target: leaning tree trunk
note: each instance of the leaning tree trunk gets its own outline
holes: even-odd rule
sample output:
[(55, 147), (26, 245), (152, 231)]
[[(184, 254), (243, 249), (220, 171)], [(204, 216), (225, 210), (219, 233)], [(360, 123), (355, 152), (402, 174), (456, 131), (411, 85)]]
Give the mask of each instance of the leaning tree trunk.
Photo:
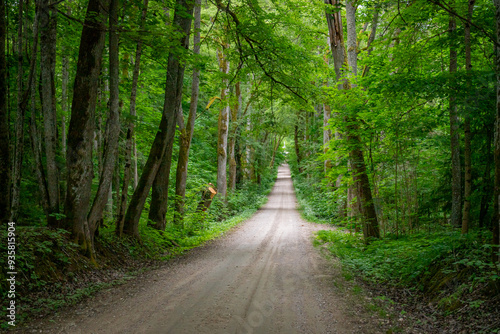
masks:
[[(198, 104), (200, 77), (200, 68), (194, 68), (192, 81), (190, 106), (188, 119), (185, 128), (181, 130), (179, 144), (179, 154), (176, 173), (176, 190), (175, 205), (174, 222), (177, 224), (182, 225), (183, 221), (185, 201), (185, 197), (187, 177), (187, 171), (190, 146), (194, 130), (194, 125), (196, 117), (196, 112)], [(197, 56), (200, 52), (200, 44), (201, 38), (200, 34), (201, 20), (201, 0), (195, 0), (194, 17), (194, 28), (193, 53)]]
[(238, 114), (241, 107), (241, 99), (240, 82), (236, 82), (235, 89), (236, 101), (230, 110), (231, 126), (229, 137), (228, 147), (229, 159), (229, 169), (228, 178), (229, 183), (228, 187), (231, 192), (234, 192), (236, 188), (236, 176), (237, 168), (235, 153), (236, 142), (236, 138), (238, 127)]
[(66, 226), (71, 229), (74, 242), (80, 245), (82, 250), (93, 258), (93, 245), (87, 218), (90, 201), (93, 171), (92, 170), (92, 149), (98, 84), (105, 38), (107, 16), (109, 0), (89, 0), (85, 21), (82, 32), (76, 73), (73, 94), (71, 119), (68, 131), (67, 156), (67, 188), (65, 206)]
[(494, 141), (495, 178), (494, 183), (494, 214), (492, 219), (493, 233), (492, 244), (497, 246), (496, 253), (493, 257), (495, 262), (499, 260), (499, 250), (498, 246), (500, 243), (500, 45), (500, 0), (493, 0), (495, 6), (496, 26), (497, 35), (496, 42), (496, 62), (497, 90), (496, 117)]
[[(176, 124), (177, 112), (181, 102), (185, 65), (181, 60), (181, 55), (176, 48), (176, 52), (170, 52), (168, 61), (166, 86), (163, 112), (160, 126), (155, 138), (147, 161), (137, 187), (133, 195), (124, 220), (123, 232), (128, 235), (139, 238), (139, 220), (147, 197), (162, 161), (163, 155), (167, 148), (173, 146)], [(177, 0), (175, 10), (173, 25), (178, 31), (181, 36), (178, 42), (183, 50), (187, 50), (189, 45), (189, 35), (194, 4), (186, 0)]]
[[(472, 169), (471, 146), (471, 102), (469, 97), (467, 95), (465, 105), (466, 107), (464, 121), (464, 157), (465, 177), (464, 198), (464, 202), (462, 220), (462, 234), (468, 233), (470, 221), (470, 217), (471, 201), (470, 197), (472, 193)], [(469, 79), (467, 82), (468, 87), (467, 91), (471, 92), (471, 72), (472, 68), (471, 55), (471, 27), (469, 21), (465, 22), (465, 29), (464, 33), (465, 37), (465, 51), (466, 69)], [(468, 20), (471, 20), (474, 8), (475, 0), (469, 0), (468, 9)]]
[[(7, 88), (8, 84), (6, 75), (7, 67), (5, 53), (5, 47), (7, 31), (7, 26), (5, 16), (5, 1), (0, 1), (0, 184), (2, 184), (5, 189), (10, 189), (11, 171), (10, 153), (9, 130), (7, 96)], [(10, 207), (10, 195), (9, 191), (2, 191), (0, 194), (0, 227), (9, 220)]]
[[(459, 119), (457, 109), (455, 85), (455, 80), (451, 77), (450, 80), (451, 90), (450, 88), (449, 105), (450, 131), (451, 157), (452, 191), (451, 202), (452, 200), (451, 218), (451, 225), (455, 227), (461, 227), (461, 177), (459, 133)], [(455, 74), (457, 70), (457, 53), (455, 45), (456, 25), (455, 17), (450, 15), (449, 23), (450, 45), (450, 58), (449, 71), (452, 76)]]
[[(226, 173), (227, 163), (227, 150), (228, 128), (230, 108), (227, 100), (228, 98), (228, 79), (223, 79), (223, 87), (221, 91), (221, 100), (225, 105), (220, 109), (218, 121), (217, 165), (217, 192), (224, 200), (227, 195), (227, 177)], [(219, 67), (221, 72), (227, 75), (229, 72), (229, 63), (224, 52), (224, 47), (218, 52), (219, 62)]]
[(102, 219), (104, 210), (108, 201), (118, 153), (118, 146), (120, 129), (119, 100), (119, 35), (117, 31), (118, 16), (119, 0), (110, 0), (109, 23), (109, 76), (110, 87), (109, 110), (106, 127), (102, 170), (99, 181), (99, 185), (88, 218), (88, 223), (91, 236), (93, 237), (98, 227), (98, 222)]
[[(137, 43), (134, 64), (130, 101), (130, 113), (131, 119), (128, 124), (126, 139), (124, 176), (122, 184), (122, 188), (120, 202), (118, 205), (118, 214), (116, 226), (116, 234), (121, 235), (123, 231), (123, 224), (128, 197), (128, 192), (130, 181), (132, 178), (132, 165), (133, 163), (132, 158), (133, 148), (135, 147), (134, 142), (134, 131), (136, 111), (136, 105), (137, 89), (140, 71), (140, 64), (143, 42), (141, 38)], [(140, 27), (144, 28), (148, 5), (148, 0), (144, 0), (143, 5)]]
[(59, 187), (59, 170), (56, 163), (57, 141), (57, 126), (56, 103), (55, 78), (56, 51), (57, 31), (57, 9), (51, 0), (42, 0), (40, 8), (40, 45), (41, 61), (40, 65), (41, 73), (41, 95), (44, 129), (44, 136), (46, 163), (46, 175), (47, 187), (49, 198), (49, 218), (48, 225), (54, 227), (59, 227), (57, 219), (53, 214), (59, 213), (60, 202)]

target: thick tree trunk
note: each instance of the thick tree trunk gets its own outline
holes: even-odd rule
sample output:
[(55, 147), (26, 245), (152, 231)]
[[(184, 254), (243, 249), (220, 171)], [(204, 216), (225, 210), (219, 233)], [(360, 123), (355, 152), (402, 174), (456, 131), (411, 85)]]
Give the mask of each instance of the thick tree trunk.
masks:
[[(360, 208), (364, 219), (363, 224), (363, 231), (365, 240), (372, 237), (379, 238), (380, 236), (378, 222), (368, 177), (362, 149), (362, 144), (359, 132), (359, 122), (356, 115), (348, 117), (349, 126), (347, 128), (348, 132), (347, 136), (347, 140), (351, 149), (350, 156), (351, 164), (354, 170), (354, 180), (356, 184), (357, 196), (360, 203)], [(357, 56), (356, 39), (357, 41), (355, 14), (356, 10), (352, 3), (348, 1), (346, 5), (346, 15), (348, 39), (348, 57), (350, 70), (353, 76), (357, 76)]]
[(15, 126), (15, 135), (14, 158), (12, 170), (12, 183), (11, 198), (10, 221), (17, 221), (20, 202), (20, 188), (22, 169), (22, 165), (24, 142), (24, 116), (25, 110), (22, 106), (23, 100), (23, 43), (24, 39), (23, 32), (23, 22), (24, 18), (23, 11), (23, 1), (19, 1), (18, 6), (18, 13), (17, 54), (18, 65), (17, 80), (17, 112)]
[[(456, 99), (455, 80), (451, 77), (450, 82), (451, 86), (449, 100), (450, 135), (451, 153), (452, 195), (451, 199), (452, 203), (451, 215), (450, 217), (452, 226), (457, 227), (461, 227), (461, 177), (459, 131), (459, 119), (457, 109)], [(456, 24), (455, 17), (451, 15), (449, 22), (450, 44), (450, 56), (449, 73), (453, 76), (457, 70), (457, 53), (455, 45)]]
[(91, 235), (93, 236), (98, 226), (98, 222), (102, 219), (111, 187), (118, 153), (118, 147), (120, 128), (120, 121), (119, 80), (119, 35), (117, 31), (119, 0), (110, 0), (109, 23), (109, 70), (110, 76), (109, 80), (110, 84), (109, 112), (105, 132), (105, 140), (103, 152), (103, 166), (99, 181), (99, 185), (88, 218), (88, 223)]
[[(198, 102), (200, 78), (200, 72), (199, 68), (194, 68), (192, 78), (191, 97), (189, 113), (188, 119), (185, 128), (181, 130), (179, 145), (179, 155), (176, 172), (176, 190), (175, 205), (174, 222), (182, 226), (184, 214), (185, 198), (187, 176), (187, 171), (190, 147), (191, 142), (194, 130), (194, 126)], [(201, 23), (201, 0), (195, 0), (194, 17), (194, 28), (193, 53), (197, 56), (200, 52), (200, 45), (201, 37), (200, 33)]]
[(11, 171), (10, 150), (9, 127), (7, 96), (7, 91), (8, 85), (6, 73), (7, 71), (7, 66), (5, 53), (5, 49), (7, 33), (7, 23), (5, 17), (5, 1), (0, 1), (0, 184), (3, 185), (4, 189), (0, 194), (0, 227), (9, 220), (10, 210), (10, 199)]
[(46, 163), (47, 186), (49, 198), (49, 226), (58, 227), (58, 220), (52, 214), (59, 213), (60, 202), (59, 185), (59, 169), (56, 162), (57, 142), (57, 124), (56, 103), (55, 80), (56, 49), (57, 33), (57, 9), (51, 0), (42, 0), (40, 8), (40, 45), (41, 61), (40, 65), (41, 71), (41, 95), (44, 126), (44, 136)]
[[(495, 6), (496, 26), (497, 36), (496, 57), (497, 93), (496, 114), (496, 118), (494, 140), (494, 154), (495, 168), (494, 191), (494, 213), (492, 221), (493, 229), (492, 245), (500, 245), (500, 47), (498, 46), (500, 43), (500, 0), (493, 0)], [(495, 247), (496, 255), (493, 256), (494, 261), (499, 261), (499, 248)]]
[[(466, 96), (464, 126), (464, 153), (465, 177), (464, 198), (464, 202), (462, 220), (462, 234), (468, 233), (470, 221), (470, 216), (471, 202), (470, 197), (472, 193), (472, 169), (471, 146), (471, 107), (470, 98)], [(465, 36), (465, 50), (466, 70), (469, 76), (472, 69), (471, 50), (471, 28), (470, 23), (466, 22), (464, 34)], [(473, 9), (474, 9), (475, 0), (469, 0), (468, 9), (468, 19), (472, 20)], [(468, 80), (468, 91), (471, 91), (471, 80)]]
[(236, 102), (232, 106), (230, 110), (230, 121), (231, 121), (229, 138), (228, 145), (229, 160), (228, 181), (228, 187), (230, 192), (234, 192), (236, 188), (236, 160), (235, 153), (236, 137), (238, 126), (238, 114), (241, 107), (241, 99), (240, 82), (236, 82), (235, 88)]
[[(146, 199), (161, 164), (164, 152), (166, 152), (168, 147), (173, 147), (177, 114), (181, 101), (185, 65), (180, 60), (180, 55), (176, 52), (170, 52), (167, 70), (167, 77), (165, 95), (164, 107), (159, 129), (154, 140), (150, 153), (137, 187), (133, 195), (125, 217), (123, 231), (126, 234), (139, 239), (139, 221), (144, 205)], [(182, 36), (178, 42), (183, 49), (187, 51), (189, 44), (189, 35), (194, 4), (185, 0), (177, 0), (176, 5), (173, 24)]]
[[(217, 192), (224, 200), (227, 195), (227, 175), (226, 171), (227, 167), (227, 160), (228, 128), (230, 109), (228, 100), (228, 79), (223, 79), (223, 87), (221, 91), (221, 100), (225, 105), (220, 109), (218, 121), (218, 125), (217, 162)], [(227, 75), (229, 72), (229, 63), (224, 52), (224, 47), (218, 53), (220, 71)]]
[[(126, 139), (124, 177), (122, 185), (121, 197), (118, 206), (118, 214), (116, 226), (116, 234), (121, 235), (123, 231), (123, 224), (128, 197), (129, 184), (132, 177), (136, 178), (132, 173), (137, 173), (137, 167), (134, 138), (134, 133), (136, 110), (136, 105), (137, 89), (140, 71), (140, 64), (142, 52), (142, 48), (143, 40), (138, 40), (136, 50), (134, 61), (134, 67), (132, 81), (130, 101), (130, 113), (131, 119), (128, 124)], [(146, 17), (149, 0), (144, 0), (143, 5), (140, 27), (143, 29)], [(134, 151), (134, 162), (132, 155)], [(134, 190), (136, 185), (134, 180)], [(135, 162), (135, 171), (133, 168)]]
[(85, 21), (82, 32), (77, 67), (73, 92), (72, 111), (68, 133), (67, 154), (67, 192), (65, 204), (66, 226), (71, 229), (74, 241), (80, 245), (83, 251), (93, 258), (92, 248), (93, 250), (92, 239), (87, 219), (91, 195), (92, 175), (92, 145), (94, 133), (95, 111), (97, 96), (97, 90), (105, 38), (107, 16), (109, 0), (89, 0)]

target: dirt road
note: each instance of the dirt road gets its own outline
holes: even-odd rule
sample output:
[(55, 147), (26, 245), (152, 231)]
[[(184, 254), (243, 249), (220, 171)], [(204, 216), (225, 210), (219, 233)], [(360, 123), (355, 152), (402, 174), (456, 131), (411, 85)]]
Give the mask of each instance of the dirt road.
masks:
[(148, 273), (123, 286), (99, 293), (96, 297), (66, 314), (62, 314), (47, 323), (41, 332), (60, 333), (191, 333), (374, 333), (373, 327), (360, 319), (368, 317), (355, 314), (335, 287), (339, 275), (333, 274), (331, 268), (312, 246), (311, 238), (314, 231), (326, 227), (304, 222), (296, 208), (296, 200), (292, 186), (289, 168), (280, 167), (277, 181), (267, 203), (250, 219), (225, 237), (197, 250), (171, 265)]

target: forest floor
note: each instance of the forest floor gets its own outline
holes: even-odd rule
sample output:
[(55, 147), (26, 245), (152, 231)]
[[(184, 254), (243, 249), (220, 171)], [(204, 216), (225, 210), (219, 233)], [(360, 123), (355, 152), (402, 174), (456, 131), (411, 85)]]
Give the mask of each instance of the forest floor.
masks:
[(122, 285), (98, 292), (95, 296), (45, 319), (33, 321), (15, 332), (30, 333), (214, 333), (374, 333), (399, 331), (392, 325), (400, 320), (379, 312), (369, 292), (359, 291), (359, 287), (345, 280), (339, 265), (321, 256), (319, 251), (312, 246), (312, 239), (315, 231), (332, 227), (304, 222), (296, 208), (296, 200), (288, 167), (280, 167), (277, 181), (267, 203), (251, 218), (223, 237), (167, 263), (160, 268), (144, 273)]

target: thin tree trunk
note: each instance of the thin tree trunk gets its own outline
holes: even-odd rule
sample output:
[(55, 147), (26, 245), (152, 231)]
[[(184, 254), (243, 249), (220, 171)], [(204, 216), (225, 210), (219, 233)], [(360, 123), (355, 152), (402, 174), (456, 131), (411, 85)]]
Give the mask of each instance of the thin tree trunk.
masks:
[[(228, 96), (228, 79), (223, 79), (223, 87), (221, 91), (221, 101), (226, 104), (220, 109), (218, 121), (218, 132), (217, 155), (218, 158), (217, 163), (217, 189), (218, 195), (225, 199), (227, 195), (227, 177), (226, 173), (227, 163), (227, 153), (228, 127), (230, 110), (229, 103), (227, 100)], [(218, 53), (220, 71), (227, 75), (229, 72), (229, 63), (224, 53), (225, 47), (223, 47)]]
[[(451, 225), (455, 227), (461, 227), (461, 176), (460, 155), (459, 132), (459, 121), (456, 101), (455, 80), (451, 77), (450, 82), (451, 86), (449, 100), (450, 135), (451, 153), (452, 193), (451, 202), (452, 200), (451, 219)], [(450, 58), (449, 71), (452, 76), (457, 72), (457, 53), (455, 45), (456, 23), (454, 15), (450, 15), (449, 23), (450, 45)]]
[(487, 129), (487, 139), (488, 141), (486, 155), (487, 156), (485, 169), (483, 179), (481, 190), (482, 194), (480, 207), (479, 220), (478, 224), (479, 228), (483, 228), (485, 224), (486, 215), (487, 215), (489, 207), (491, 196), (492, 185), (491, 178), (491, 171), (492, 159), (493, 155), (491, 151), (492, 145), (493, 134), (491, 129)]
[[(194, 130), (194, 126), (198, 102), (200, 78), (200, 69), (195, 67), (193, 70), (192, 81), (190, 106), (188, 119), (185, 129), (181, 129), (179, 144), (179, 155), (176, 172), (176, 190), (175, 205), (174, 222), (179, 225), (183, 224), (187, 175), (187, 171), (190, 147), (191, 142)], [(200, 34), (201, 22), (201, 0), (195, 0), (194, 17), (194, 28), (193, 53), (197, 56), (200, 52), (200, 44), (201, 38)]]
[(95, 110), (97, 99), (97, 90), (101, 68), (102, 56), (105, 39), (106, 25), (109, 0), (89, 0), (85, 22), (82, 32), (77, 67), (73, 92), (72, 111), (68, 133), (67, 154), (67, 188), (65, 205), (66, 227), (72, 230), (73, 240), (81, 246), (82, 251), (86, 252), (94, 260), (92, 238), (87, 219), (91, 195), (92, 175), (92, 144), (94, 132)]
[(17, 57), (18, 62), (17, 83), (17, 112), (15, 126), (15, 136), (14, 157), (12, 169), (12, 176), (11, 205), (9, 221), (17, 221), (20, 202), (20, 186), (22, 170), (22, 163), (24, 143), (24, 113), (25, 109), (22, 107), (23, 99), (23, 17), (23, 7), (24, 1), (19, 1), (18, 6)]
[[(167, 77), (165, 95), (164, 107), (159, 129), (154, 140), (150, 153), (137, 187), (133, 195), (125, 217), (123, 231), (126, 234), (136, 238), (140, 238), (138, 229), (139, 221), (144, 205), (146, 199), (160, 166), (166, 148), (173, 146), (175, 131), (177, 114), (181, 101), (185, 65), (180, 60), (180, 55), (176, 52), (170, 52), (167, 70)], [(189, 34), (191, 26), (191, 20), (194, 4), (185, 0), (177, 0), (173, 24), (182, 36), (178, 42), (183, 49), (187, 51), (189, 44)]]
[[(323, 104), (323, 141), (324, 153), (326, 154), (328, 151), (328, 146), (330, 141), (331, 135), (331, 130), (326, 127), (328, 127), (328, 123), (331, 117), (331, 109), (329, 105), (325, 104)], [(326, 174), (330, 164), (329, 160), (325, 159), (324, 164), (324, 173)]]
[(230, 131), (228, 144), (229, 160), (229, 169), (228, 173), (229, 189), (232, 192), (234, 192), (236, 188), (236, 164), (235, 151), (236, 137), (238, 126), (238, 114), (241, 107), (241, 99), (240, 82), (236, 82), (235, 89), (236, 101), (230, 110), (230, 115), (231, 127)]
[(49, 226), (58, 227), (58, 220), (52, 214), (59, 213), (60, 202), (59, 185), (59, 170), (56, 163), (57, 141), (57, 124), (56, 103), (55, 80), (56, 49), (57, 33), (57, 9), (55, 4), (51, 4), (52, 0), (42, 0), (40, 8), (40, 45), (41, 61), (40, 65), (41, 71), (41, 95), (44, 126), (44, 137), (47, 175), (47, 186), (49, 198)]
[[(137, 89), (140, 71), (140, 63), (142, 52), (142, 47), (143, 41), (140, 39), (137, 43), (136, 51), (134, 61), (134, 65), (130, 101), (130, 113), (131, 119), (128, 124), (126, 139), (124, 176), (120, 201), (116, 226), (116, 234), (121, 235), (123, 231), (123, 222), (127, 205), (129, 184), (132, 177), (132, 173), (134, 173), (134, 190), (136, 186), (136, 180), (137, 166), (134, 137), (134, 132), (136, 112), (136, 103)], [(140, 27), (143, 30), (145, 22), (148, 6), (148, 0), (144, 0), (143, 4)], [(131, 167), (135, 164), (135, 169)], [(134, 157), (131, 156), (134, 151)]]
[(500, 243), (500, 47), (498, 46), (500, 43), (500, 0), (493, 0), (495, 8), (497, 39), (496, 54), (496, 66), (497, 86), (496, 117), (494, 141), (495, 178), (494, 183), (494, 213), (492, 221), (493, 229), (492, 245), (497, 245), (493, 258), (495, 262), (499, 260), (499, 250), (498, 246)]
[[(299, 138), (299, 128), (298, 123), (296, 123), (294, 129), (294, 142), (296, 157), (298, 168), (299, 173), (302, 173), (303, 171), (301, 164), (301, 154)], [(297, 119), (297, 122), (299, 122), (299, 119)]]
[(0, 224), (1, 226), (9, 220), (10, 210), (10, 198), (11, 172), (10, 149), (9, 128), (9, 124), (7, 98), (8, 83), (6, 74), (7, 72), (7, 67), (5, 51), (7, 32), (7, 26), (5, 6), (5, 1), (0, 1), (0, 184), (3, 185), (4, 189), (0, 194)]
[(110, 190), (115, 169), (115, 163), (117, 159), (120, 128), (120, 122), (119, 81), (119, 35), (117, 31), (118, 18), (119, 0), (110, 0), (109, 23), (109, 68), (110, 78), (109, 76), (110, 88), (109, 111), (107, 120), (103, 153), (103, 166), (99, 181), (99, 185), (88, 218), (88, 222), (91, 235), (93, 236), (98, 226), (98, 222), (102, 219), (104, 210), (106, 206)]
[[(464, 203), (462, 221), (462, 234), (468, 233), (470, 221), (470, 216), (471, 202), (470, 197), (472, 193), (472, 169), (471, 146), (471, 107), (470, 98), (466, 97), (466, 107), (464, 123), (464, 142), (465, 146), (464, 153), (465, 176), (464, 199)], [(465, 50), (466, 70), (470, 78), (471, 75), (472, 66), (471, 53), (471, 29), (470, 25), (467, 21), (465, 24)], [(468, 7), (468, 19), (472, 21), (472, 17), (475, 1), (475, 0), (469, 0)], [(471, 80), (467, 80), (468, 89), (466, 91), (471, 92)]]

